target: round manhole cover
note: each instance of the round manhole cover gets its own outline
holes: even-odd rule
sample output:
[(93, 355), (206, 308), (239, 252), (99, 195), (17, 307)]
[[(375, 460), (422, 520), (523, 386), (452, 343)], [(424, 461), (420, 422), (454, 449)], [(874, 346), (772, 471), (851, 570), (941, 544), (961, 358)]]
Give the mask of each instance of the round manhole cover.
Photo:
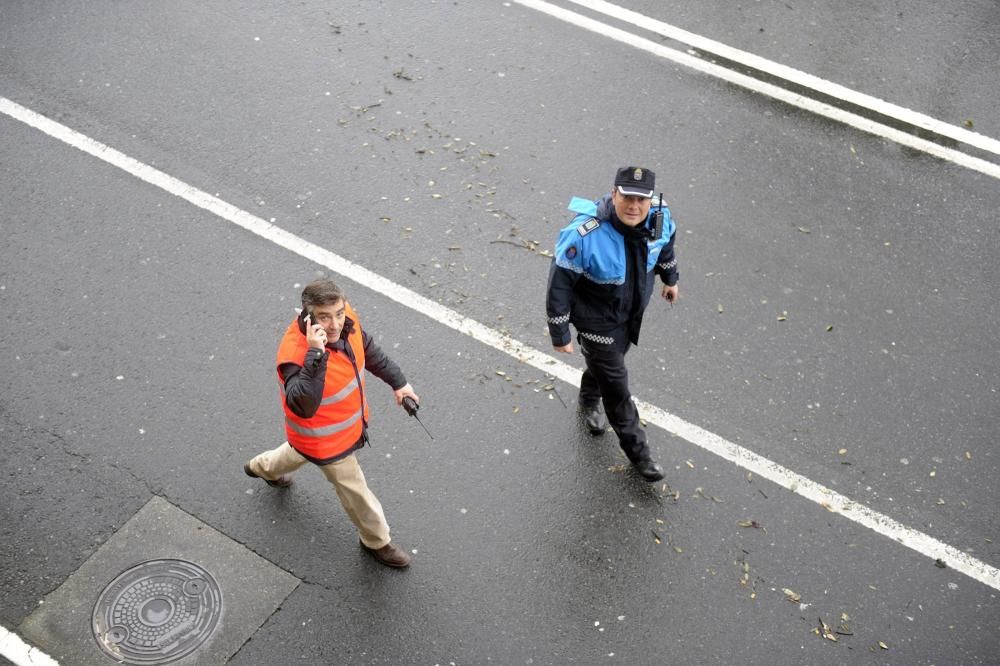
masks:
[(95, 605), (92, 622), (94, 634), (101, 649), (117, 661), (129, 664), (164, 664), (182, 658), (197, 649), (214, 631), (222, 611), (222, 596), (218, 585), (209, 573), (197, 565), (187, 561), (164, 559), (145, 562), (122, 573), (104, 589)]

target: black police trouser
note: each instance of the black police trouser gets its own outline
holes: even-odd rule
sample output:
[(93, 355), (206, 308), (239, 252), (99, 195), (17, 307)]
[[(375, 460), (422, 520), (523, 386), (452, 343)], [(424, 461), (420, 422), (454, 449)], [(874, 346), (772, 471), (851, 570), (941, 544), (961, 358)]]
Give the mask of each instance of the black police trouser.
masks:
[(603, 403), (608, 420), (618, 437), (620, 446), (630, 461), (634, 463), (651, 459), (645, 433), (639, 420), (638, 412), (632, 400), (628, 384), (628, 373), (624, 361), (625, 354), (631, 346), (627, 339), (619, 341), (615, 335), (615, 341), (610, 344), (604, 344), (590, 340), (578, 335), (578, 341), (587, 367), (582, 376), (579, 397), (580, 405), (586, 407), (596, 406), (599, 401)]

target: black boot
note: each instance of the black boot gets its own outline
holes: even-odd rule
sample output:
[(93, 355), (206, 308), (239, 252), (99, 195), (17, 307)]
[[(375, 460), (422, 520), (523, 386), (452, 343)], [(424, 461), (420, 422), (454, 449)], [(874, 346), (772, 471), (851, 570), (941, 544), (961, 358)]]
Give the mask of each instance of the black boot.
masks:
[(586, 425), (590, 433), (594, 435), (601, 435), (607, 431), (609, 424), (602, 404), (599, 403), (593, 406), (583, 406), (581, 410), (583, 414)]

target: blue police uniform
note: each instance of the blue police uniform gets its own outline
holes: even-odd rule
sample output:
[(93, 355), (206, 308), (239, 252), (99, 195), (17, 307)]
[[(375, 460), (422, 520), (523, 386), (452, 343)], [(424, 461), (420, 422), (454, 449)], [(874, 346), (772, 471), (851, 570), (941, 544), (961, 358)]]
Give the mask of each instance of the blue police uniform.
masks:
[[(629, 388), (624, 356), (632, 344), (637, 344), (644, 311), (655, 288), (654, 277), (658, 274), (666, 285), (676, 285), (679, 277), (674, 251), (675, 225), (665, 202), (654, 200), (645, 224), (632, 227), (623, 224), (615, 215), (612, 197), (610, 193), (596, 202), (573, 197), (568, 209), (577, 214), (560, 232), (549, 274), (546, 306), (549, 332), (554, 346), (566, 346), (571, 340), (570, 323), (577, 329), (578, 341), (587, 366), (582, 376), (579, 401), (582, 408), (592, 408), (602, 401), (610, 424), (618, 436), (621, 447), (632, 464), (652, 460)], [(662, 211), (662, 233), (654, 238), (655, 220), (657, 211)]]

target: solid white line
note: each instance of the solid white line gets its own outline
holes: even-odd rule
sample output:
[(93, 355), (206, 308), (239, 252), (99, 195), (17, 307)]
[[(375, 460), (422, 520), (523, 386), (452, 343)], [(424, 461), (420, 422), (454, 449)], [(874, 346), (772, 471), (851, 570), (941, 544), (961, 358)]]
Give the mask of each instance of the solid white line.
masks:
[(17, 666), (59, 666), (58, 662), (40, 650), (24, 642), (19, 636), (0, 625), (0, 654)]
[(909, 147), (1000, 180), (1000, 165), (926, 140), (858, 115), (726, 68), (637, 36), (628, 32), (550, 4), (541, 0), (510, 0), (516, 3), (549, 15), (576, 26), (672, 61), (690, 68), (838, 122)]
[[(96, 157), (255, 234), (430, 318), (579, 388), (581, 371), (569, 365), (446, 307), (365, 268), (311, 243), (217, 198), (0, 96), (0, 111), (70, 145)], [(648, 403), (639, 401), (637, 406), (646, 420), (687, 441), (851, 520), (933, 559), (942, 559), (949, 567), (1000, 591), (1000, 571), (947, 544), (906, 526), (788, 469)]]
[(955, 125), (948, 124), (929, 116), (820, 78), (804, 72), (729, 46), (602, 0), (567, 0), (573, 3), (697, 48), (827, 95), (832, 96), (862, 107), (969, 145), (1000, 155), (1000, 141)]

